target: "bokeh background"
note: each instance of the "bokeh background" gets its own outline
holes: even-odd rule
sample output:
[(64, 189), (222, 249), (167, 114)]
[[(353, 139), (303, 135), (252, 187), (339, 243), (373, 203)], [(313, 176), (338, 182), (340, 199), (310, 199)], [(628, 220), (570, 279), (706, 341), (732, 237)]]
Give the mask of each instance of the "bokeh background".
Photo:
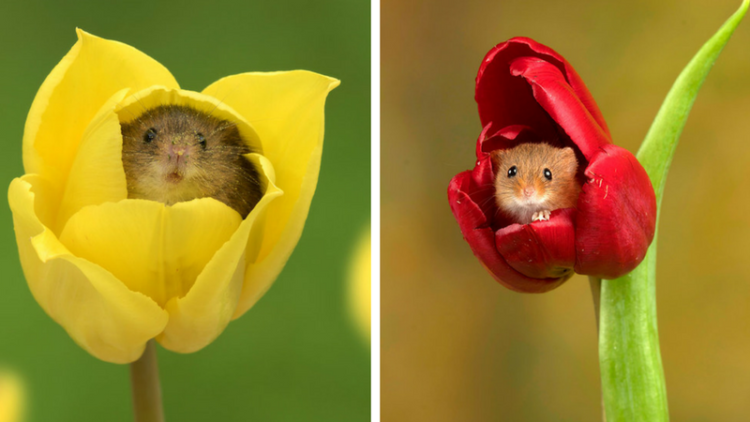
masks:
[[(170, 2), (139, 0), (110, 2), (90, 1), (64, 2), (32, 0), (22, 2), (0, 1), (0, 125), (1, 131), (0, 182), (4, 187), (22, 173), (21, 142), (25, 118), (35, 94), (45, 77), (76, 41), (75, 26), (102, 37), (126, 42), (158, 60), (173, 73), (183, 89), (199, 90), (223, 76), (250, 71), (307, 69), (342, 79), (342, 84), (327, 98), (324, 152), (319, 182), (302, 238), (284, 271), (268, 294), (249, 312), (231, 324), (213, 344), (194, 354), (182, 355), (159, 349), (159, 354), (166, 418), (175, 421), (369, 421), (370, 364), (369, 345), (358, 331), (346, 306), (348, 264), (360, 234), (369, 223), (370, 41), (369, 2), (345, 0), (298, 0), (253, 2), (233, 0)], [(21, 272), (7, 199), (0, 207), (0, 365), (24, 378), (29, 421), (132, 421), (128, 366), (100, 362), (81, 349), (34, 302)]]
[[(740, 0), (681, 0), (620, 2), (524, 0), (382, 0), (382, 412), (384, 422), (501, 421), (601, 421), (596, 331), (587, 278), (576, 276), (561, 287), (544, 295), (525, 295), (509, 291), (493, 281), (470, 252), (449, 209), (446, 192), (451, 177), (473, 166), (475, 143), (481, 129), (473, 97), (475, 76), (484, 54), (496, 44), (514, 36), (529, 36), (556, 49), (576, 68), (600, 106), (616, 143), (635, 153), (670, 86), (692, 55), (740, 5)], [(750, 409), (750, 217), (750, 20), (741, 24), (706, 81), (685, 127), (667, 182), (660, 225), (657, 278), (659, 331), (671, 414), (674, 421), (747, 421)]]

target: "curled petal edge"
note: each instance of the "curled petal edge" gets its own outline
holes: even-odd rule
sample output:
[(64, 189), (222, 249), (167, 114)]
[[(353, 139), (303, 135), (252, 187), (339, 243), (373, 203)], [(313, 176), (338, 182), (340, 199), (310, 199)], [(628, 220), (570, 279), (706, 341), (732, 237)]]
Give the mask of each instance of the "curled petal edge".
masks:
[(273, 168), (269, 160), (258, 154), (245, 155), (260, 169), (260, 173), (266, 175), (266, 189), (263, 197), (230, 238), (214, 255), (204, 268), (189, 291), (184, 297), (174, 298), (165, 305), (171, 317), (164, 332), (156, 338), (166, 349), (182, 353), (189, 353), (199, 350), (214, 341), (223, 331), (231, 320), (236, 310), (244, 283), (246, 255), (253, 255), (253, 250), (247, 246), (253, 233), (263, 232), (264, 218), (270, 203), (284, 194), (273, 182)]
[(459, 174), (452, 179), (448, 189), (449, 202), (453, 213), (460, 226), (464, 238), (470, 246), (474, 254), (496, 281), (511, 290), (527, 293), (542, 293), (554, 289), (568, 279), (572, 274), (557, 278), (534, 278), (523, 275), (512, 267), (498, 251), (495, 232), (489, 225), (483, 211), (462, 188), (471, 185), (472, 171), (466, 171)]
[(35, 212), (35, 196), (45, 191), (47, 182), (35, 174), (12, 180), (9, 191), (9, 201), (13, 216), (21, 263), (32, 294), (48, 315), (65, 329), (78, 345), (97, 358), (111, 363), (129, 363), (139, 358), (145, 347), (146, 342), (160, 333), (167, 324), (168, 314), (151, 299), (143, 294), (131, 291), (109, 272), (99, 266), (71, 254), (51, 230), (41, 223)]
[(582, 188), (578, 203), (578, 214), (576, 220), (576, 272), (600, 278), (615, 279), (633, 270), (644, 258), (649, 246), (653, 240), (656, 226), (656, 202), (655, 193), (648, 175), (632, 153), (616, 145), (605, 145), (592, 159), (585, 173), (588, 180)]
[(544, 110), (566, 133), (588, 160), (596, 153), (600, 147), (611, 143), (611, 139), (607, 131), (601, 127), (594, 117), (566, 80), (559, 68), (548, 62), (533, 57), (520, 57), (511, 62), (510, 69), (511, 75), (523, 77), (531, 87), (534, 99)]
[(575, 228), (574, 224), (576, 211), (574, 208), (553, 210), (548, 221), (536, 221), (529, 224), (513, 224), (496, 231), (495, 236), (497, 249), (512, 268), (524, 275), (538, 279), (555, 279), (560, 281), (555, 287), (572, 276), (575, 263)]
[(123, 89), (130, 88), (133, 92), (155, 85), (180, 88), (175, 79), (165, 67), (144, 53), (126, 44), (100, 38), (77, 28), (77, 42), (46, 78), (36, 95), (26, 120), (23, 141), (23, 161), (26, 174), (39, 174), (53, 181), (64, 182), (85, 128), (108, 98)]
[(476, 96), (483, 127), (493, 120), (484, 109), (481, 98), (497, 97), (491, 93), (486, 93), (485, 81), (491, 80), (495, 66), (500, 65), (498, 56), (502, 56), (507, 50), (518, 47), (526, 48), (526, 52), (521, 52), (511, 58), (526, 56), (536, 57), (549, 62), (560, 70), (564, 75), (566, 81), (571, 86), (573, 91), (609, 138), (611, 137), (607, 124), (592, 95), (579, 75), (566, 59), (552, 49), (529, 38), (523, 37), (515, 37), (505, 42), (498, 44), (485, 55), (476, 78)]
[(341, 81), (312, 72), (296, 70), (287, 72), (246, 73), (223, 78), (204, 89), (203, 93), (220, 99), (239, 113), (256, 129), (263, 144), (264, 155), (273, 163), (276, 175), (276, 185), (284, 191), (284, 196), (270, 205), (266, 214), (275, 216), (267, 219), (266, 229), (262, 236), (251, 235), (248, 249), (256, 252), (248, 256), (242, 293), (234, 318), (238, 318), (253, 306), (271, 286), (291, 255), (301, 235), (318, 180), (324, 134), (324, 107), (328, 95)]

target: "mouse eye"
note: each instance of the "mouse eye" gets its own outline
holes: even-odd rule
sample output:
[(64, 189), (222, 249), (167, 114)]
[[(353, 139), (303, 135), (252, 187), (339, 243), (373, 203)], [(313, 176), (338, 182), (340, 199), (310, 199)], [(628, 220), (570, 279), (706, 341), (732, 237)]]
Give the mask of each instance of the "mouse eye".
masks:
[(200, 133), (197, 133), (196, 135), (198, 139), (200, 145), (205, 149), (206, 147), (206, 140), (204, 136)]
[(550, 170), (545, 168), (544, 171), (544, 177), (548, 180), (552, 180), (552, 174)]
[(508, 178), (511, 178), (517, 175), (517, 168), (516, 166), (512, 166), (508, 171)]
[(156, 137), (157, 132), (155, 128), (150, 128), (145, 132), (144, 136), (144, 140), (147, 144), (148, 143), (152, 142)]

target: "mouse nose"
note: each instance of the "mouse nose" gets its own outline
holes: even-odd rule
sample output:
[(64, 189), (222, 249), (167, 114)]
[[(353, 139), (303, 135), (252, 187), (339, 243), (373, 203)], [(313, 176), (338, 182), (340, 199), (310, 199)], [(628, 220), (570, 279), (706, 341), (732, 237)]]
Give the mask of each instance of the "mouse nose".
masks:
[(524, 188), (523, 192), (524, 196), (528, 198), (533, 196), (535, 194), (535, 190), (534, 187), (528, 186)]
[(181, 161), (179, 160), (185, 155), (187, 150), (187, 146), (178, 144), (176, 145), (171, 145), (169, 149), (169, 154), (173, 160)]

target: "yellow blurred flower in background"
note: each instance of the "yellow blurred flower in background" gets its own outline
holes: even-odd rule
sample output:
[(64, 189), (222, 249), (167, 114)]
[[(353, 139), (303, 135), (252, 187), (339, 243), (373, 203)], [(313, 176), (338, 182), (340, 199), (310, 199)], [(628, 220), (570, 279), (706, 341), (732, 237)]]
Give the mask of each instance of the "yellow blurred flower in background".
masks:
[(370, 227), (368, 227), (359, 237), (351, 259), (348, 278), (348, 307), (358, 330), (367, 341), (370, 342), (371, 322), (371, 236)]
[(0, 422), (20, 422), (24, 420), (23, 416), (24, 412), (24, 390), (23, 385), (19, 377), (9, 372), (0, 371)]
[[(78, 41), (46, 79), (35, 97), (27, 119), (23, 141), (24, 176), (11, 181), (9, 196), (21, 262), (30, 290), (39, 304), (80, 346), (101, 360), (124, 364), (139, 359), (148, 340), (154, 338), (169, 350), (186, 353), (196, 351), (211, 343), (231, 320), (243, 315), (270, 288), (299, 240), (318, 179), (324, 131), (324, 105), (328, 94), (340, 81), (307, 71), (238, 74), (216, 81), (200, 93), (182, 90), (166, 68), (140, 51), (119, 42), (105, 40), (78, 30)], [(167, 104), (184, 105), (234, 123), (255, 152), (246, 156), (258, 169), (264, 196), (244, 221), (237, 211), (212, 198), (202, 198), (169, 206), (149, 200), (128, 199), (125, 173), (123, 168), (121, 123), (148, 108)]]

